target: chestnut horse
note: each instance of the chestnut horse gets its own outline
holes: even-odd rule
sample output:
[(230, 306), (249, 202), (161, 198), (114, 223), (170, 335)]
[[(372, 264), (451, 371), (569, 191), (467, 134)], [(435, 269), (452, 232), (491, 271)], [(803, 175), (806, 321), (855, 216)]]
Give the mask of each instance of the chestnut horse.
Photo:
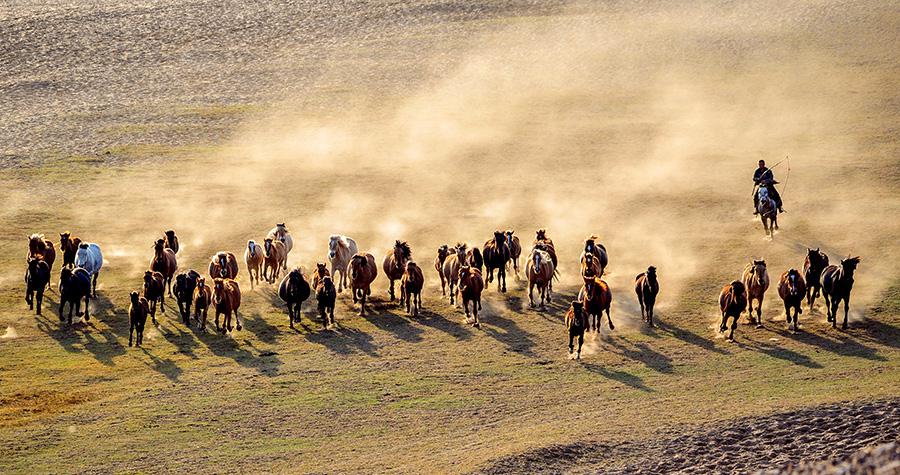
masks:
[(164, 239), (159, 239), (153, 244), (154, 256), (151, 261), (149, 269), (152, 271), (158, 272), (163, 275), (168, 292), (168, 296), (172, 297), (172, 280), (177, 269), (177, 261), (175, 253), (173, 250), (165, 247)]
[(580, 355), (584, 341), (585, 325), (585, 320), (582, 302), (576, 300), (571, 303), (571, 306), (565, 316), (565, 322), (568, 334), (568, 346), (570, 356), (574, 350), (574, 340), (577, 335), (578, 341), (578, 348), (575, 354), (575, 359), (580, 359)]
[(330, 276), (327, 274), (319, 280), (315, 287), (316, 298), (317, 302), (317, 307), (325, 328), (335, 324), (334, 315), (334, 310), (337, 293), (336, 289)]
[(130, 295), (129, 318), (130, 327), (129, 334), (129, 347), (133, 346), (133, 341), (134, 333), (137, 332), (136, 344), (139, 348), (142, 343), (144, 330), (147, 317), (150, 311), (149, 304), (145, 298), (140, 296), (137, 291), (132, 291)]
[(829, 264), (828, 256), (818, 248), (814, 249), (807, 248), (808, 252), (803, 266), (804, 277), (807, 287), (806, 296), (808, 307), (812, 311), (815, 300), (820, 294), (821, 290), (821, 273)]
[(730, 332), (727, 339), (733, 342), (734, 338), (734, 330), (736, 329), (738, 321), (742, 312), (746, 310), (748, 302), (746, 290), (744, 284), (740, 281), (736, 280), (723, 287), (719, 297), (720, 310), (722, 315), (722, 321), (719, 330), (724, 333), (727, 328), (727, 321), (729, 317), (734, 319), (730, 328)]
[(309, 284), (304, 277), (299, 267), (290, 271), (282, 280), (279, 287), (279, 297), (287, 304), (289, 319), (289, 324), (290, 328), (294, 329), (294, 322), (300, 323), (301, 319), (301, 309), (302, 303), (310, 297), (311, 289)]
[(655, 266), (649, 266), (646, 272), (637, 275), (635, 279), (635, 291), (638, 298), (641, 309), (642, 319), (646, 321), (650, 327), (654, 327), (653, 320), (653, 314), (656, 298), (659, 292), (659, 287)]
[(209, 266), (208, 272), (211, 278), (235, 279), (238, 273), (238, 265), (235, 257), (233, 253), (224, 251), (220, 251), (212, 256)]
[(767, 272), (765, 260), (755, 260), (747, 264), (743, 271), (741, 280), (747, 292), (748, 308), (748, 316), (752, 324), (754, 321), (753, 314), (753, 301), (757, 299), (756, 316), (756, 324), (757, 328), (763, 328), (763, 321), (761, 315), (761, 307), (763, 303), (765, 293), (769, 287), (770, 281)]
[(167, 230), (164, 234), (164, 244), (167, 249), (171, 249), (176, 255), (180, 248), (178, 239), (176, 235), (174, 230)]
[(518, 236), (514, 236), (514, 230), (506, 230), (504, 233), (507, 244), (510, 250), (510, 260), (517, 279), (519, 278), (519, 259), (521, 255), (522, 249)]
[[(382, 268), (389, 281), (389, 289), (390, 301), (394, 301), (395, 297), (394, 284), (395, 280), (401, 280), (406, 269), (406, 264), (411, 260), (411, 250), (407, 242), (396, 240), (392, 250), (387, 253), (383, 260)], [(403, 294), (401, 292), (400, 305), (402, 306), (404, 302)]]
[(287, 262), (288, 256), (293, 247), (293, 242), (291, 234), (287, 229), (285, 223), (279, 223), (269, 231), (267, 238), (271, 238), (282, 243), (284, 247), (284, 257), (282, 265), (284, 270), (287, 270)]
[[(212, 293), (212, 299), (211, 303), (215, 308), (215, 319), (216, 329), (224, 334), (232, 331), (232, 314), (234, 315), (237, 330), (241, 331), (242, 327), (240, 318), (238, 312), (241, 302), (241, 292), (238, 283), (232, 279), (215, 278)], [(219, 315), (224, 314), (223, 324), (220, 331), (219, 321)]]
[(588, 254), (593, 255), (595, 264), (599, 270), (599, 276), (603, 275), (608, 264), (608, 253), (604, 245), (596, 241), (599, 239), (596, 235), (590, 235), (584, 242), (584, 248), (580, 258), (580, 262), (584, 263)]
[(538, 249), (534, 249), (526, 266), (526, 275), (528, 279), (529, 289), (529, 300), (531, 308), (535, 307), (533, 295), (533, 291), (536, 285), (539, 291), (541, 300), (540, 306), (544, 308), (544, 302), (551, 302), (552, 300), (549, 284), (554, 275), (554, 267), (549, 254)]
[(377, 276), (377, 266), (375, 262), (374, 256), (368, 253), (358, 253), (349, 260), (348, 271), (350, 283), (349, 287), (352, 293), (354, 303), (360, 302), (360, 308), (359, 315), (364, 317), (366, 297), (371, 294), (371, 284)]
[[(558, 275), (559, 269), (558, 259), (553, 241), (547, 236), (546, 229), (541, 228), (536, 231), (536, 236), (532, 248), (541, 250), (546, 252), (549, 254), (554, 266), (554, 271), (555, 275)], [(552, 279), (548, 287), (552, 292)]]
[[(798, 270), (791, 268), (781, 276), (778, 286), (778, 292), (780, 297), (784, 302), (787, 325), (792, 326), (793, 331), (799, 331), (799, 317), (802, 312), (801, 305), (804, 299), (806, 292), (806, 283)], [(790, 309), (794, 310), (793, 317)]]
[(84, 299), (85, 309), (83, 314), (85, 321), (89, 321), (90, 317), (89, 313), (91, 293), (91, 278), (89, 273), (85, 269), (79, 268), (72, 269), (65, 267), (60, 272), (59, 293), (60, 293), (58, 310), (60, 321), (65, 321), (63, 314), (64, 305), (68, 302), (69, 306), (68, 324), (72, 325), (72, 315), (73, 309), (78, 317), (82, 316), (80, 309), (82, 300)]
[(201, 277), (197, 280), (197, 285), (194, 291), (193, 297), (194, 313), (194, 318), (197, 324), (198, 329), (205, 332), (208, 309), (212, 302), (212, 292), (210, 288), (206, 283), (205, 278)]
[(263, 279), (270, 283), (274, 283), (278, 276), (286, 260), (285, 246), (282, 242), (271, 238), (266, 238), (263, 245), (264, 253), (264, 258)]
[(257, 285), (260, 280), (260, 274), (262, 273), (264, 260), (264, 252), (262, 246), (249, 239), (244, 255), (251, 285), (251, 291), (254, 287), (254, 279)]
[(487, 283), (493, 282), (493, 278), (494, 268), (498, 273), (497, 280), (499, 292), (507, 292), (506, 281), (506, 267), (507, 263), (510, 259), (510, 250), (508, 246), (503, 232), (498, 230), (494, 232), (494, 238), (486, 241), (483, 248), (484, 263), (486, 268), (487, 276)]
[(848, 327), (848, 317), (850, 296), (854, 282), (854, 273), (861, 259), (859, 256), (840, 260), (840, 266), (830, 265), (823, 270), (821, 278), (822, 291), (828, 313), (828, 321), (832, 323), (832, 327), (836, 328), (837, 311), (842, 300), (844, 303), (844, 317), (842, 329), (846, 330)]
[(444, 280), (449, 284), (449, 290), (450, 304), (454, 306), (456, 294), (455, 288), (458, 286), (459, 271), (460, 267), (466, 263), (466, 251), (467, 245), (464, 243), (458, 243), (455, 247), (451, 249), (449, 254), (443, 262), (442, 273)]
[(606, 312), (610, 330), (611, 332), (616, 328), (611, 320), (610, 311), (612, 296), (611, 291), (607, 283), (598, 277), (594, 277), (590, 283), (585, 283), (578, 295), (582, 298), (584, 310), (586, 317), (586, 330), (590, 331), (592, 326), (595, 332), (599, 333), (602, 322), (602, 312)]
[(63, 266), (74, 267), (75, 255), (82, 241), (77, 237), (72, 237), (70, 232), (60, 233), (60, 249), (63, 253)]
[(472, 313), (475, 321), (471, 324), (476, 328), (480, 328), (480, 323), (478, 319), (478, 312), (481, 307), (481, 295), (485, 286), (482, 277), (481, 272), (477, 269), (465, 265), (460, 267), (458, 276), (460, 297), (466, 314), (466, 322), (469, 323), (469, 302), (472, 302)]
[(148, 301), (150, 308), (150, 314), (154, 325), (158, 323), (155, 317), (157, 304), (159, 302), (161, 312), (164, 312), (165, 288), (165, 279), (161, 273), (154, 271), (147, 270), (144, 275), (143, 292), (143, 297)]
[(440, 278), (441, 285), (442, 291), (442, 297), (446, 295), (446, 288), (447, 280), (444, 275), (443, 269), (443, 265), (446, 259), (450, 254), (450, 250), (448, 245), (444, 244), (438, 248), (436, 256), (434, 262), (434, 267)]
[(28, 258), (28, 266), (25, 276), (26, 289), (25, 300), (28, 305), (30, 310), (34, 310), (35, 302), (37, 307), (36, 312), (37, 315), (42, 315), (42, 306), (44, 290), (48, 285), (51, 278), (49, 265), (44, 261), (36, 257)]
[(421, 268), (413, 261), (407, 262), (405, 271), (401, 279), (400, 290), (401, 288), (401, 302), (406, 301), (406, 313), (410, 314), (410, 308), (412, 305), (413, 316), (418, 316), (418, 311), (421, 306), (421, 292), (424, 285), (424, 276)]
[(347, 269), (351, 259), (355, 255), (359, 252), (355, 240), (346, 236), (340, 235), (331, 235), (329, 239), (329, 261), (331, 265), (331, 275), (337, 278), (337, 272), (341, 273), (338, 282), (338, 293), (342, 292), (343, 288), (347, 286)]

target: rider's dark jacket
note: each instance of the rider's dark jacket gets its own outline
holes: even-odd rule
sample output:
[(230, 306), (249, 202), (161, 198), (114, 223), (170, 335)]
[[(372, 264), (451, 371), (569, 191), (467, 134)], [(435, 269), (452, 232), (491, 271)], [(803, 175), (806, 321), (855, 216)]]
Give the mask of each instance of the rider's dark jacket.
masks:
[(759, 168), (755, 169), (753, 180), (755, 184), (766, 183), (770, 183), (774, 181), (774, 175), (770, 168), (765, 167), (761, 169)]

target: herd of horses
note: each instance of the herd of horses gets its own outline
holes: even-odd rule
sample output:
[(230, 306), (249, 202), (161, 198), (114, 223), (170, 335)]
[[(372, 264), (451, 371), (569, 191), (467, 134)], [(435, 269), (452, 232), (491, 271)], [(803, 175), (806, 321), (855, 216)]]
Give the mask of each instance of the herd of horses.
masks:
[[(140, 289), (130, 292), (129, 321), (129, 345), (141, 345), (147, 316), (156, 324), (156, 311), (165, 312), (165, 299), (174, 297), (183, 323), (205, 332), (209, 308), (214, 311), (216, 332), (226, 333), (243, 329), (239, 312), (242, 295), (238, 282), (239, 264), (234, 252), (218, 251), (210, 258), (206, 276), (192, 269), (177, 274), (179, 244), (175, 231), (167, 231), (152, 244), (153, 254)], [(288, 269), (287, 262), (294, 243), (285, 223), (279, 223), (269, 231), (261, 243), (249, 239), (243, 256), (252, 289), (262, 281), (275, 285), (284, 270), (277, 292), (286, 305), (290, 328), (301, 319), (301, 304), (314, 295), (323, 326), (327, 329), (335, 325), (334, 312), (337, 295), (347, 288), (362, 317), (366, 312), (366, 302), (379, 271), (374, 255), (360, 251), (354, 238), (333, 234), (328, 241), (328, 265), (318, 262), (309, 280), (299, 267)], [(451, 305), (464, 308), (465, 322), (480, 328), (481, 297), (486, 287), (496, 279), (498, 292), (507, 292), (506, 275), (511, 270), (519, 278), (523, 246), (513, 230), (497, 231), (479, 248), (459, 241), (455, 246), (443, 245), (437, 249), (433, 267), (440, 279), (442, 297), (448, 297)], [(861, 258), (849, 257), (831, 266), (827, 256), (818, 249), (809, 249), (802, 273), (792, 268), (780, 275), (778, 293), (784, 303), (787, 323), (797, 332), (804, 298), (811, 309), (820, 292), (826, 301), (828, 320), (835, 328), (839, 304), (844, 302), (844, 318), (842, 328), (846, 329), (854, 272)], [(612, 292), (604, 277), (610, 254), (595, 234), (586, 238), (579, 259), (582, 285), (576, 299), (571, 302), (565, 317), (569, 353), (580, 359), (585, 332), (600, 332), (605, 312), (610, 332), (615, 328), (610, 315)], [(73, 313), (89, 321), (90, 298), (96, 297), (97, 282), (103, 263), (100, 247), (63, 232), (58, 245), (64, 256), (59, 278), (59, 319), (71, 325)], [(719, 297), (722, 320), (719, 331), (727, 332), (729, 319), (733, 319), (727, 338), (732, 341), (738, 320), (746, 310), (751, 321), (762, 327), (761, 307), (770, 283), (765, 260), (754, 260), (745, 267), (740, 279), (724, 286)], [(399, 303), (409, 315), (418, 316), (425, 277), (407, 242), (397, 240), (382, 261), (382, 271), (389, 280), (388, 293), (392, 302), (396, 300), (395, 284), (399, 283)], [(538, 229), (527, 256), (524, 271), (531, 308), (552, 302), (553, 282), (559, 277), (556, 247), (545, 229)], [(29, 235), (25, 302), (40, 315), (44, 291), (49, 288), (56, 255), (55, 244), (40, 234)], [(653, 328), (655, 302), (660, 290), (656, 267), (652, 265), (634, 278), (634, 290), (641, 309), (642, 321)], [(68, 317), (63, 311), (68, 303)]]

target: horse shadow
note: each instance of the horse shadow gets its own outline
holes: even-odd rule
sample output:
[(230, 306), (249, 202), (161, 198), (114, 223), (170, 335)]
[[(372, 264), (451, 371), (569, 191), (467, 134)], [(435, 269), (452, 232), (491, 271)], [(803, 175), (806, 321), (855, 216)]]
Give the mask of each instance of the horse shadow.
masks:
[[(255, 312), (248, 316), (242, 316), (241, 321), (243, 329), (253, 334), (261, 341), (268, 344), (275, 344), (277, 341), (277, 336), (280, 332), (279, 327), (270, 323), (264, 318), (260, 312)], [(286, 311), (282, 316), (287, 317)], [(291, 323), (287, 321), (287, 326)]]
[(491, 312), (486, 316), (479, 315), (484, 333), (506, 346), (508, 350), (529, 357), (534, 358), (538, 356), (533, 350), (536, 344), (529, 333), (520, 327), (512, 320), (504, 317), (497, 312)]
[(731, 353), (718, 347), (712, 339), (707, 338), (683, 328), (670, 324), (657, 321), (656, 326), (662, 332), (667, 333), (679, 340), (699, 347), (706, 351), (722, 354), (729, 354)]
[(608, 369), (598, 364), (585, 362), (582, 361), (581, 365), (589, 371), (602, 376), (606, 378), (620, 383), (635, 389), (645, 392), (653, 392), (654, 390), (645, 385), (644, 381), (640, 377), (624, 371)]
[[(422, 308), (419, 312), (419, 316), (412, 319), (416, 323), (439, 330), (462, 341), (471, 339), (473, 334), (469, 327), (452, 321), (435, 312)], [(453, 307), (448, 307), (453, 311)]]
[(764, 342), (746, 341), (742, 341), (736, 339), (734, 343), (740, 348), (752, 351), (758, 351), (772, 357), (784, 360), (792, 363), (798, 365), (813, 369), (821, 369), (823, 366), (808, 356), (780, 346)]
[(372, 336), (357, 329), (343, 326), (336, 322), (333, 329), (315, 332), (311, 332), (303, 333), (304, 338), (309, 342), (321, 345), (325, 347), (336, 354), (345, 355), (349, 355), (359, 352), (375, 357), (379, 356), (377, 352), (377, 347), (373, 344), (373, 340)]
[(422, 341), (424, 331), (419, 327), (411, 324), (405, 313), (405, 306), (401, 307), (395, 302), (379, 300), (375, 300), (367, 303), (369, 312), (366, 317), (369, 322), (381, 330), (388, 332), (405, 341), (413, 343)]
[(637, 343), (630, 348), (622, 344), (616, 339), (612, 339), (606, 343), (615, 349), (615, 352), (626, 358), (642, 363), (647, 367), (661, 373), (668, 374), (672, 374), (674, 371), (671, 358), (650, 348), (646, 343)]
[(80, 319), (71, 325), (58, 320), (58, 305), (45, 305), (44, 313), (52, 308), (52, 313), (56, 318), (51, 318), (44, 315), (36, 315), (37, 328), (55, 340), (68, 352), (73, 353), (87, 352), (91, 354), (97, 361), (106, 366), (114, 366), (114, 358), (125, 354), (126, 350), (119, 340), (121, 333), (121, 325), (117, 319), (104, 318), (104, 322), (110, 328), (101, 330), (93, 323), (99, 321), (101, 317), (123, 313), (109, 300), (102, 294), (91, 300), (91, 321)]
[(836, 353), (842, 356), (849, 356), (862, 358), (875, 361), (887, 361), (888, 359), (878, 353), (877, 349), (864, 345), (853, 335), (842, 333), (836, 333), (833, 340), (812, 332), (804, 331), (791, 334), (788, 330), (781, 328), (773, 329), (773, 331), (786, 339), (791, 339), (807, 344), (816, 346), (824, 350)]
[(152, 364), (144, 363), (150, 368), (164, 375), (172, 382), (176, 382), (183, 371), (172, 359), (168, 358), (162, 359), (152, 353), (142, 346), (141, 349), (145, 355), (151, 359)]
[[(224, 335), (218, 332), (209, 332), (205, 331), (198, 331), (197, 336), (214, 355), (232, 359), (241, 366), (254, 369), (261, 374), (268, 376), (274, 376), (278, 374), (278, 368), (284, 363), (276, 357), (277, 353), (259, 350), (248, 340), (244, 339), (242, 343), (237, 342), (240, 333), (236, 330), (229, 335)], [(255, 354), (246, 348), (257, 350)]]

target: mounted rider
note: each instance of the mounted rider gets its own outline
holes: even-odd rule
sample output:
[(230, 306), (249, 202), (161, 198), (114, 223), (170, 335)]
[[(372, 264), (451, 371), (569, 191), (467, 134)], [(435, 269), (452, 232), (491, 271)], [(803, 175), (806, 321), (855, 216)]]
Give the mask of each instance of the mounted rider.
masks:
[[(782, 205), (782, 199), (774, 185), (778, 182), (774, 179), (774, 175), (771, 169), (766, 166), (766, 162), (763, 160), (759, 160), (758, 167), (754, 173), (753, 180), (756, 187), (765, 187), (768, 192), (768, 194), (775, 202), (779, 212), (784, 212)], [(758, 214), (759, 199), (758, 194), (754, 191), (754, 215)]]

